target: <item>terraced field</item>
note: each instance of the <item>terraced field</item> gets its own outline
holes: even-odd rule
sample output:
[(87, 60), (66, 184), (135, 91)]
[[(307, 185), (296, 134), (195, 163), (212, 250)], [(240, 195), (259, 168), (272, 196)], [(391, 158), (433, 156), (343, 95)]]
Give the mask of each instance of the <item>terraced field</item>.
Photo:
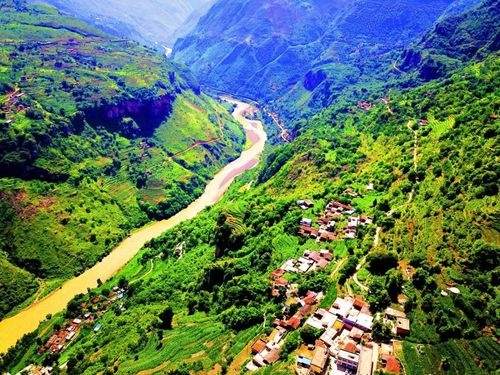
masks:
[(460, 340), (453, 340), (435, 345), (427, 345), (413, 344), (405, 341), (403, 344), (403, 360), (406, 372), (409, 375), (442, 374), (453, 374), (460, 375), (467, 374), (474, 375), (495, 373), (500, 365), (500, 344), (494, 339), (490, 337), (483, 337), (479, 339), (470, 341)]

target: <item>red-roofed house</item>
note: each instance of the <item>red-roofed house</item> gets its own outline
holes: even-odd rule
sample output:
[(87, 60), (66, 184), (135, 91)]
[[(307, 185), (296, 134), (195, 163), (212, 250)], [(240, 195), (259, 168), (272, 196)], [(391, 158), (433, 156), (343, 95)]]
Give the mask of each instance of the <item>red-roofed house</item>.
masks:
[(358, 350), (356, 346), (353, 342), (350, 342), (345, 345), (344, 350), (351, 353), (357, 353)]
[(299, 230), (299, 234), (303, 236), (308, 237), (317, 238), (318, 234), (318, 229), (317, 229), (310, 227), (305, 226), (301, 226)]
[(277, 279), (281, 277), (285, 274), (285, 270), (278, 268), (270, 274), (270, 278), (273, 280)]
[(311, 312), (313, 307), (310, 305), (306, 305), (302, 307), (299, 311), (299, 313), (303, 316), (304, 316), (310, 313)]
[(279, 350), (275, 348), (272, 348), (268, 353), (263, 356), (264, 362), (265, 364), (270, 365), (274, 363), (279, 360)]
[(301, 316), (296, 314), (286, 322), (286, 327), (295, 330), (300, 326), (302, 317)]
[(382, 358), (382, 363), (384, 366), (384, 371), (395, 374), (399, 374), (400, 372), (400, 366), (399, 362), (394, 356), (388, 355), (383, 355)]
[[(312, 251), (312, 252), (309, 253), (308, 258), (316, 262), (318, 262), (321, 258), (320, 254), (317, 252)], [(321, 236), (323, 234), (322, 232)]]
[(327, 267), (329, 263), (326, 259), (322, 258), (317, 262), (317, 267), (320, 268), (325, 268)]
[(266, 344), (267, 344), (264, 340), (260, 339), (254, 343), (251, 348), (253, 354), (257, 354), (261, 352), (266, 348)]
[(288, 286), (289, 282), (286, 279), (280, 278), (276, 280), (275, 281), (274, 283), (275, 287), (284, 287)]
[(325, 259), (329, 261), (331, 261), (333, 258), (333, 254), (328, 250), (322, 249), (324, 250), (320, 250), (320, 255)]

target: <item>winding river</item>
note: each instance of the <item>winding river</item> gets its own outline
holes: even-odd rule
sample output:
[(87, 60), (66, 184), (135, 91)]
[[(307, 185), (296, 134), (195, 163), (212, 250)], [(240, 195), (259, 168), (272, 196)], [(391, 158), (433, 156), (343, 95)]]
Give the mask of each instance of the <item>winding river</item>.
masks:
[(240, 157), (223, 168), (208, 184), (203, 194), (185, 209), (169, 219), (152, 223), (134, 232), (117, 246), (113, 251), (100, 262), (80, 275), (68, 281), (60, 288), (41, 300), (15, 315), (0, 322), (0, 353), (4, 353), (24, 335), (35, 330), (48, 314), (54, 314), (63, 310), (71, 299), (77, 294), (87, 292), (87, 288), (95, 288), (97, 284), (97, 279), (106, 280), (110, 278), (135, 256), (145, 243), (158, 236), (182, 222), (193, 218), (205, 208), (219, 201), (235, 178), (242, 173), (258, 164), (266, 142), (267, 136), (260, 121), (247, 120), (244, 115), (250, 108), (249, 104), (226, 98), (224, 99), (236, 105), (233, 115), (235, 119), (241, 123), (244, 128), (251, 145), (247, 150), (243, 151)]

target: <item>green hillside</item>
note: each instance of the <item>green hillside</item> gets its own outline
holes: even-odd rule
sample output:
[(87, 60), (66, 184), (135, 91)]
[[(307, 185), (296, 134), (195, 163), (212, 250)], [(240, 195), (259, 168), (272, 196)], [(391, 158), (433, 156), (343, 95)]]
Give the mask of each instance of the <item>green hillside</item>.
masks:
[[(0, 4), (0, 194), (1, 217), (0, 241), (2, 269), (0, 295), (0, 318), (33, 295), (39, 289), (39, 296), (98, 261), (131, 230), (151, 220), (171, 216), (203, 192), (205, 183), (219, 168), (238, 155), (244, 144), (244, 133), (230, 115), (227, 107), (201, 93), (198, 84), (186, 71), (178, 68), (155, 51), (126, 40), (114, 39), (87, 25), (59, 14), (55, 9), (44, 6), (26, 6), (24, 2), (3, 0)], [(204, 146), (197, 146), (200, 141), (209, 142)]]
[[(96, 334), (86, 327), (61, 355), (59, 363), (70, 360), (73, 372), (91, 374), (100, 372), (133, 373), (149, 369), (153, 372), (198, 373), (212, 369), (237, 371), (251, 358), (243, 349), (269, 330), (273, 320), (280, 315), (283, 299), (269, 297), (271, 286), (270, 273), (290, 257), (298, 257), (306, 250), (330, 249), (335, 259), (324, 271), (286, 276), (299, 285), (299, 293), (309, 290), (326, 292), (322, 306), (329, 306), (338, 294), (362, 293), (376, 312), (390, 306), (405, 310), (411, 320), (411, 333), (403, 342), (398, 356), (407, 374), (444, 373), (466, 374), (493, 373), (498, 369), (498, 257), (500, 249), (497, 160), (499, 156), (497, 88), (499, 84), (500, 60), (496, 54), (480, 62), (471, 63), (447, 79), (430, 83), (391, 98), (389, 108), (380, 101), (368, 111), (353, 104), (332, 107), (297, 126), (298, 137), (291, 143), (273, 150), (262, 167), (243, 176), (219, 205), (151, 242), (112, 282), (94, 292), (106, 295), (121, 277), (132, 283), (120, 308), (78, 307), (93, 296), (80, 296), (70, 306), (67, 317), (103, 309), (102, 330)], [(297, 236), (300, 217), (320, 218), (325, 205), (332, 199), (351, 204), (360, 212), (375, 218), (375, 224), (359, 230), (355, 239), (321, 243)], [(293, 374), (298, 335), (290, 333), (283, 346), (281, 361), (258, 372), (265, 374)], [(32, 362), (53, 361), (57, 357), (30, 355), (20, 360), (24, 352), (33, 353), (38, 346), (31, 337), (6, 357), (6, 368), (17, 370)], [(370, 289), (364, 292), (352, 279), (356, 264), (367, 255), (366, 262), (357, 277)], [(305, 213), (296, 205), (296, 200), (310, 198), (315, 205)], [(50, 334), (46, 329), (34, 334), (44, 342)], [(460, 294), (442, 293), (451, 286), (458, 288)]]
[(490, 0), (484, 2), (474, 10), (457, 15), (444, 18), (431, 30), (423, 36), (422, 40), (407, 49), (403, 54), (399, 68), (408, 72), (416, 71), (416, 76), (423, 81), (431, 80), (445, 75), (449, 70), (457, 67), (473, 59), (481, 59), (500, 48), (500, 32), (498, 28), (498, 21), (500, 14), (498, 1)]
[(299, 1), (281, 0), (226, 0), (217, 2), (188, 35), (177, 40), (172, 54), (174, 61), (186, 63), (202, 83), (229, 92), (256, 99), (261, 102), (275, 100), (283, 96), (280, 112), (290, 112), (295, 116), (303, 116), (311, 109), (318, 111), (327, 106), (340, 96), (343, 89), (368, 80), (373, 81), (375, 73), (380, 73), (383, 81), (385, 74), (379, 71), (385, 64), (389, 64), (394, 57), (392, 53), (401, 51), (431, 27), (454, 1), (450, 0), (415, 1), (409, 0), (396, 2), (388, 0)]

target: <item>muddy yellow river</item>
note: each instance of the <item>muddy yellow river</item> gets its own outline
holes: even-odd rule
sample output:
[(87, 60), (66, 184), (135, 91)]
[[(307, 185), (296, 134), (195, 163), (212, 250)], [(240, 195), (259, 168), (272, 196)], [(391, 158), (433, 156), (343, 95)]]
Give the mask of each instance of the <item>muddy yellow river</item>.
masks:
[(68, 281), (60, 288), (41, 300), (15, 315), (0, 322), (0, 353), (6, 352), (12, 346), (25, 334), (35, 330), (48, 314), (54, 314), (64, 309), (69, 301), (77, 294), (86, 292), (88, 288), (93, 288), (97, 286), (97, 279), (106, 280), (111, 277), (136, 255), (146, 242), (160, 235), (167, 230), (186, 220), (193, 218), (205, 208), (217, 202), (223, 195), (236, 176), (253, 167), (257, 164), (263, 151), (267, 136), (260, 121), (252, 121), (247, 119), (242, 115), (251, 107), (247, 104), (232, 100), (230, 101), (237, 105), (232, 115), (243, 125), (251, 145), (247, 150), (243, 151), (240, 157), (226, 166), (209, 182), (202, 196), (176, 215), (166, 220), (155, 222), (144, 227), (134, 232), (122, 242), (106, 257), (100, 262), (82, 274)]

